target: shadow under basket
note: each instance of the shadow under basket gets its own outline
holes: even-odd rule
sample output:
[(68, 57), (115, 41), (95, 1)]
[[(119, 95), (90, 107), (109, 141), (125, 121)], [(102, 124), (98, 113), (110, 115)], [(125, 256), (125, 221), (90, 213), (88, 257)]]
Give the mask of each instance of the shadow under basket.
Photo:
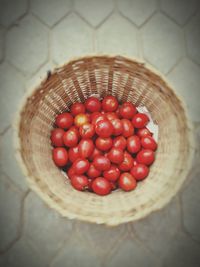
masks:
[[(100, 224), (115, 225), (140, 219), (154, 211), (161, 208), (170, 201), (180, 188), (186, 178), (191, 163), (193, 152), (193, 140), (190, 125), (183, 103), (162, 77), (147, 67), (142, 63), (119, 56), (114, 57), (102, 56), (92, 56), (74, 60), (55, 70), (35, 89), (29, 93), (22, 105), (16, 123), (16, 151), (21, 165), (32, 189), (37, 192), (48, 205), (56, 210), (63, 216)], [(93, 94), (102, 97), (113, 94), (120, 102), (129, 101), (138, 106), (146, 106), (150, 112), (154, 121), (159, 127), (159, 133), (158, 148), (155, 161), (151, 168), (148, 178), (140, 183), (134, 191), (128, 192), (117, 190), (106, 196), (102, 197), (89, 192), (81, 192), (74, 190), (63, 174), (54, 164), (51, 155), (50, 133), (52, 129), (56, 115), (69, 109), (72, 103), (79, 101), (83, 101)]]

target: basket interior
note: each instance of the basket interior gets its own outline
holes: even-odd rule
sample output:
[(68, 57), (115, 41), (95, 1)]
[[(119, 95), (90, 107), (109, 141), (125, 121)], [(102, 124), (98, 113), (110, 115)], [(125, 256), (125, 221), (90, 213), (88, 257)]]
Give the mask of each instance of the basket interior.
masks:
[[(182, 183), (185, 177), (183, 173), (186, 165), (189, 146), (187, 123), (184, 110), (180, 101), (162, 78), (146, 68), (143, 64), (120, 57), (105, 57), (89, 57), (73, 61), (64, 66), (57, 69), (30, 95), (22, 109), (19, 127), (20, 149), (21, 157), (27, 170), (29, 182), (38, 193), (64, 216), (100, 223), (115, 224), (140, 218), (168, 202)], [(86, 100), (91, 94), (96, 94), (101, 97), (111, 94), (117, 97), (119, 101), (130, 101), (138, 106), (145, 105), (151, 113), (153, 119), (159, 126), (159, 136), (156, 160), (151, 169), (149, 178), (138, 184), (137, 189), (129, 193), (118, 190), (104, 198), (88, 192), (79, 192), (73, 189), (61, 172), (54, 164), (51, 157), (50, 133), (54, 123), (55, 116), (69, 108), (72, 103)]]

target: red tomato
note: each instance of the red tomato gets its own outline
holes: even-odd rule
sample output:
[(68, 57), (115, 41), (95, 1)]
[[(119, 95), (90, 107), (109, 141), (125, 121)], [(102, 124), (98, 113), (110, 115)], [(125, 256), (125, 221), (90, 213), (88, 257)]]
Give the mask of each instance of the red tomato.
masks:
[(78, 136), (74, 130), (68, 130), (68, 131), (64, 133), (63, 137), (63, 141), (65, 145), (65, 146), (69, 147), (73, 147), (77, 145), (78, 141)]
[(57, 147), (61, 147), (64, 146), (63, 140), (63, 136), (65, 132), (63, 129), (57, 128), (53, 130), (52, 129), (50, 140), (51, 138), (52, 145)]
[(69, 132), (70, 130), (75, 132), (79, 140), (80, 137), (80, 134), (78, 128), (76, 126), (72, 126), (69, 128)]
[(95, 97), (89, 97), (85, 102), (85, 106), (88, 111), (91, 112), (97, 112), (101, 110), (101, 102)]
[(120, 117), (121, 119), (120, 110), (120, 106), (118, 106), (117, 111), (116, 109), (115, 113), (119, 119)]
[(144, 136), (146, 137), (142, 137), (141, 140), (141, 144), (143, 148), (152, 150), (156, 150), (157, 148), (157, 144), (153, 137), (149, 136)]
[(124, 158), (124, 154), (123, 150), (122, 150), (118, 148), (112, 148), (108, 153), (108, 157), (111, 162), (114, 163), (119, 164), (123, 162)]
[(113, 143), (113, 147), (118, 148), (124, 150), (126, 147), (127, 142), (125, 137), (123, 136), (116, 136), (118, 137), (114, 138)]
[(53, 148), (52, 155), (53, 160), (55, 164), (59, 167), (63, 167), (67, 164), (68, 160), (68, 154), (66, 149), (62, 147), (56, 147), (58, 148)]
[(92, 185), (93, 179), (88, 179), (88, 191), (93, 192), (92, 187)]
[(124, 102), (126, 103), (123, 103), (119, 110), (119, 112), (122, 118), (128, 119), (132, 119), (135, 114), (137, 113), (137, 109), (136, 108), (133, 104), (129, 102)]
[(134, 133), (134, 129), (132, 124), (129, 120), (125, 119), (122, 119), (121, 121), (123, 125), (123, 131), (122, 135), (127, 138), (128, 137), (133, 135)]
[(87, 114), (81, 113), (77, 115), (76, 115), (74, 119), (74, 124), (78, 127), (79, 127), (87, 123), (89, 123), (89, 116)]
[(72, 103), (70, 110), (72, 115), (75, 116), (81, 113), (85, 113), (86, 109), (85, 111), (85, 107), (84, 104), (77, 102), (73, 104)]
[(134, 116), (132, 120), (132, 123), (135, 128), (144, 128), (147, 124), (149, 121), (149, 119), (147, 115), (143, 113), (138, 113), (135, 115)]
[(131, 155), (127, 152), (125, 150), (124, 155), (124, 159), (122, 163), (118, 166), (121, 171), (129, 171), (133, 166), (133, 159)]
[(69, 169), (67, 172), (68, 177), (71, 179), (72, 176), (76, 174), (73, 168), (72, 167), (70, 168)]
[(78, 147), (78, 151), (80, 156), (80, 158), (87, 158), (91, 156), (93, 152), (94, 148), (94, 145), (92, 140), (90, 139), (82, 139), (79, 143)]
[(95, 130), (98, 136), (99, 135), (101, 137), (105, 137), (103, 138), (110, 137), (112, 135), (113, 131), (113, 127), (110, 121), (108, 120), (100, 120), (102, 121), (98, 121), (96, 125)]
[(134, 136), (130, 136), (127, 140), (127, 150), (131, 153), (137, 153), (141, 148), (140, 138), (136, 135), (132, 135)]
[(93, 163), (96, 169), (101, 170), (99, 171), (104, 171), (109, 169), (111, 164), (110, 165), (110, 161), (107, 157), (103, 156), (96, 156), (94, 159)]
[(118, 179), (120, 175), (120, 171), (116, 165), (113, 164), (111, 165), (109, 170), (103, 172), (103, 174), (104, 178), (105, 178), (110, 181), (113, 182), (117, 181), (117, 179)]
[(136, 159), (134, 157), (133, 160), (133, 166), (139, 165), (138, 164), (138, 163)]
[(112, 143), (113, 143), (111, 138), (110, 137), (106, 138), (99, 137), (96, 139), (96, 143), (95, 143), (97, 148), (102, 151), (106, 151), (110, 149), (112, 147)]
[(92, 154), (89, 158), (90, 161), (93, 161), (95, 157), (103, 154), (100, 150), (95, 147)]
[(87, 123), (85, 124), (81, 126), (80, 125), (79, 132), (81, 137), (84, 138), (92, 138), (95, 133), (95, 128), (93, 124)]
[(117, 136), (123, 133), (124, 127), (123, 129), (123, 125), (120, 119), (114, 119), (112, 120), (111, 121), (111, 122), (113, 126), (114, 132), (113, 130), (113, 135)]
[(79, 191), (83, 191), (87, 189), (88, 189), (88, 180), (86, 176), (82, 175), (73, 175), (71, 178), (71, 183), (74, 188)]
[(94, 165), (94, 164), (91, 163), (89, 168), (87, 172), (88, 177), (92, 179), (100, 176), (101, 175), (101, 171), (96, 169)]
[(117, 189), (117, 183), (115, 182), (110, 182), (111, 189), (112, 191)]
[(106, 118), (110, 121), (115, 120), (113, 119), (118, 119), (118, 117), (116, 113), (112, 112), (109, 112), (105, 113)]
[(92, 117), (92, 123), (95, 127), (96, 125), (99, 121), (107, 119), (105, 118), (107, 117), (103, 114), (97, 112), (94, 116), (93, 113), (91, 117)]
[(95, 193), (99, 195), (106, 195), (110, 193), (111, 189), (110, 183), (104, 178), (102, 177), (97, 177), (92, 183), (92, 188)]
[(73, 168), (76, 174), (82, 174), (88, 171), (89, 167), (89, 163), (88, 160), (84, 159), (80, 159), (81, 158), (77, 159), (77, 160), (73, 162), (72, 168)]
[(73, 118), (71, 114), (66, 112), (67, 113), (64, 113), (57, 115), (56, 120), (55, 122), (58, 127), (63, 129), (67, 129), (70, 128), (70, 127), (73, 123)]
[(130, 172), (136, 180), (142, 180), (147, 177), (149, 173), (149, 169), (146, 165), (142, 164), (138, 164), (132, 168)]
[(137, 162), (143, 164), (147, 165), (147, 166), (152, 164), (153, 163), (155, 159), (155, 155), (153, 151), (148, 149), (143, 149), (137, 154), (136, 158)]
[(79, 146), (74, 146), (76, 147), (71, 147), (68, 151), (69, 160), (73, 163), (76, 159), (80, 158), (78, 147)]
[(103, 99), (102, 104), (102, 109), (106, 112), (111, 112), (116, 111), (116, 110), (118, 107), (118, 100), (113, 96), (107, 96)]
[(152, 133), (145, 127), (143, 128), (138, 129), (137, 134), (140, 138), (147, 136), (152, 136)]
[(125, 191), (131, 191), (136, 188), (137, 184), (136, 180), (135, 179), (130, 173), (126, 172), (122, 174), (121, 175), (119, 179), (119, 187)]

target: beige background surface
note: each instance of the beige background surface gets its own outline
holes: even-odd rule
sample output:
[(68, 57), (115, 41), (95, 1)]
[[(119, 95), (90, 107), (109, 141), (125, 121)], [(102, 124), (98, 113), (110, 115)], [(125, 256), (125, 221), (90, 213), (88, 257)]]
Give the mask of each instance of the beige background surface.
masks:
[[(77, 0), (73, 1), (67, 0), (31, 0), (2, 0), (0, 4), (0, 212), (0, 266), (21, 266), (37, 267), (41, 266), (64, 267), (105, 266), (144, 267), (148, 266), (161, 267), (195, 267), (200, 266), (200, 166), (200, 36), (200, 14), (199, 1), (190, 0), (115, 0)], [(74, 221), (61, 218), (59, 214), (51, 210), (41, 201), (39, 197), (29, 190), (25, 180), (15, 160), (12, 142), (12, 134), (11, 121), (24, 92), (42, 78), (48, 70), (74, 57), (93, 53), (100, 53), (119, 54), (142, 59), (152, 65), (165, 75), (169, 82), (173, 84), (178, 93), (184, 97), (195, 131), (196, 145), (195, 160), (186, 185), (168, 206), (140, 221), (111, 228)]]

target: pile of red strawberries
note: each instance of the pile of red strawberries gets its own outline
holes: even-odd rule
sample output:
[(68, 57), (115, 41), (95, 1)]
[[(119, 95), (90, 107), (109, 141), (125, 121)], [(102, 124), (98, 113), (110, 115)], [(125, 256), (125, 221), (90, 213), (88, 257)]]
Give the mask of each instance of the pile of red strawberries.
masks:
[(129, 102), (125, 102), (120, 105), (117, 99), (113, 96), (107, 96), (101, 101), (95, 97), (90, 97), (83, 103), (76, 102), (71, 106), (70, 111), (57, 115), (55, 122), (56, 128), (51, 131), (51, 142), (54, 147), (52, 153), (53, 159), (56, 165), (66, 171), (71, 183), (74, 188), (81, 191), (88, 190), (94, 192), (99, 195), (106, 195), (117, 188), (121, 188), (125, 191), (131, 191), (137, 186), (137, 182), (147, 177), (149, 173), (149, 167), (155, 160), (155, 151), (157, 148), (157, 143), (153, 138), (151, 132), (145, 127), (150, 120), (146, 114), (137, 112), (136, 106)]

